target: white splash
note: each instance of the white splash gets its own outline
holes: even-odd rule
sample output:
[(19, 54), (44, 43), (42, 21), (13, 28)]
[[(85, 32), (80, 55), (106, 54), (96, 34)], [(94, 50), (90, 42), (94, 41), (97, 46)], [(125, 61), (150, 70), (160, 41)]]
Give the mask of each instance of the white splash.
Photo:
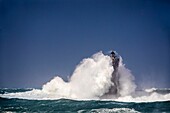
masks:
[(76, 68), (68, 83), (64, 82), (61, 78), (57, 77), (56, 77), (52, 80), (43, 86), (43, 87), (42, 91), (48, 94), (54, 93), (62, 97), (73, 98), (79, 98), (83, 99), (84, 98), (88, 99), (93, 98), (97, 98), (101, 96), (106, 92), (108, 92), (109, 88), (111, 85), (111, 78), (113, 70), (111, 63), (111, 60), (109, 56), (105, 56), (102, 52), (101, 52), (94, 54), (91, 58), (87, 58), (82, 61)]

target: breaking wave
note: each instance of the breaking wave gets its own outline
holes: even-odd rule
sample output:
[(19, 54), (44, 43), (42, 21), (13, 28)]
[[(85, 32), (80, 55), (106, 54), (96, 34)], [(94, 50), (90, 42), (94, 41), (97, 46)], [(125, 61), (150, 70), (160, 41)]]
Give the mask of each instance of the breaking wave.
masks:
[(122, 58), (120, 56), (120, 64), (118, 68), (120, 89), (120, 96), (115, 98), (115, 96), (110, 94), (109, 98), (104, 98), (106, 93), (108, 92), (110, 87), (115, 84), (111, 81), (112, 74), (114, 70), (112, 65), (112, 61), (110, 57), (111, 56), (105, 55), (101, 52), (97, 53), (91, 56), (93, 57), (83, 59), (77, 66), (68, 82), (66, 82), (61, 78), (58, 76), (54, 78), (50, 81), (42, 86), (42, 89), (34, 89), (30, 91), (23, 92), (11, 93), (1, 94), (0, 97), (11, 98), (33, 99), (43, 100), (50, 99), (58, 99), (62, 98), (73, 99), (91, 99), (107, 99), (117, 101), (130, 102), (134, 102), (163, 101), (170, 100), (170, 93), (162, 94), (155, 92), (149, 91), (151, 92), (143, 91), (139, 92), (135, 91), (136, 87), (135, 83), (134, 82), (134, 77), (131, 73), (129, 69), (128, 70), (122, 62)]

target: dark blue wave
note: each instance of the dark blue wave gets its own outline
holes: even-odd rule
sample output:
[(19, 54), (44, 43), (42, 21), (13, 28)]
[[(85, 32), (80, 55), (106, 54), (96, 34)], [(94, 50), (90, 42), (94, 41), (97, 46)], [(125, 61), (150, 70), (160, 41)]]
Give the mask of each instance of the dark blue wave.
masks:
[[(63, 99), (55, 100), (34, 100), (18, 99), (12, 98), (14, 99), (1, 98), (0, 96), (0, 112), (7, 112), (5, 111), (12, 112), (48, 112), (46, 113), (53, 112), (57, 112), (61, 113), (66, 112), (80, 112), (80, 111), (84, 113), (89, 112), (98, 112), (97, 110), (105, 109), (104, 110), (103, 112), (111, 112), (115, 112), (117, 111), (113, 109), (120, 109), (120, 112), (130, 112), (125, 110), (132, 110), (140, 112), (155, 112), (153, 113), (162, 112), (170, 112), (170, 101), (158, 102), (145, 102), (141, 103), (129, 102), (122, 102), (110, 101), (90, 100), (86, 101), (76, 100)], [(32, 90), (31, 88), (25, 89), (9, 89), (5, 88), (7, 89), (0, 89), (0, 94), (9, 93), (23, 92)], [(170, 90), (156, 90), (156, 92), (163, 94), (165, 93), (169, 93)]]
[[(108, 109), (121, 108), (125, 108), (134, 109), (135, 111), (144, 112), (170, 112), (170, 101), (160, 102), (137, 103), (131, 102), (124, 102), (106, 101), (99, 101), (95, 100), (87, 101), (79, 101), (66, 99), (52, 100), (34, 100), (18, 99), (14, 99), (0, 98), (0, 112), (8, 111), (17, 112), (76, 112), (80, 111), (85, 112), (89, 112), (94, 109)], [(126, 112), (125, 110), (124, 112)]]
[(30, 91), (34, 88), (23, 88), (25, 89), (21, 88), (15, 88), (11, 89), (7, 88), (0, 88), (0, 94), (11, 93), (23, 92), (28, 91)]

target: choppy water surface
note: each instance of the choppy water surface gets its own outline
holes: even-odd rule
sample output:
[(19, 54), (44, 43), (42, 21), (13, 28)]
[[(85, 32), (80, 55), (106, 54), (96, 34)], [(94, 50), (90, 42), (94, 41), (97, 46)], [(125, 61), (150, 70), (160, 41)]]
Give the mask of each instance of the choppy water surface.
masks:
[[(12, 99), (6, 98), (0, 98), (0, 112), (75, 112), (84, 113), (88, 112), (97, 113), (103, 113), (107, 112), (112, 113), (125, 113), (129, 112), (133, 113), (144, 112), (162, 112), (169, 113), (170, 111), (170, 101), (154, 102), (137, 102), (139, 103), (131, 102), (123, 102), (100, 100), (71, 100), (67, 99), (49, 100), (30, 100), (24, 99), (10, 98)], [(22, 91), (22, 92), (32, 90), (30, 89), (2, 89), (0, 90), (1, 94), (8, 93), (13, 93), (17, 92)], [(159, 90), (159, 92), (170, 92), (167, 90), (168, 91), (163, 90)]]

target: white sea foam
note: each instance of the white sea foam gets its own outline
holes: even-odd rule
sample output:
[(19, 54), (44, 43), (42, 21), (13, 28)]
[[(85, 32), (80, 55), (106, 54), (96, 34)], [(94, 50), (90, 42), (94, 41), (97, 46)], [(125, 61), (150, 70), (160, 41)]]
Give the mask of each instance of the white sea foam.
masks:
[[(133, 109), (127, 108), (114, 108), (112, 109), (102, 108), (100, 109), (92, 109), (90, 112), (94, 113), (92, 112), (97, 113), (141, 113)], [(83, 112), (83, 111), (82, 110), (82, 112)], [(80, 111), (80, 113), (81, 113), (81, 112)]]
[(155, 92), (153, 93), (140, 96), (136, 95), (135, 97), (131, 95), (130, 96), (120, 97), (116, 99), (115, 100), (115, 101), (126, 102), (150, 102), (165, 101), (170, 101), (170, 93), (168, 94), (160, 94)]
[[(69, 82), (67, 82), (63, 81), (63, 79), (57, 76), (47, 83), (43, 85), (42, 90), (38, 89), (34, 89), (30, 91), (14, 93), (2, 94), (1, 93), (0, 97), (11, 98), (33, 99), (43, 100), (50, 99), (58, 99), (63, 98), (81, 100), (97, 99), (101, 99), (101, 98), (104, 94), (108, 92), (111, 85), (115, 85), (111, 82), (112, 73), (114, 70), (112, 66), (112, 62), (110, 57), (107, 55), (105, 55), (101, 52), (99, 52), (95, 54), (90, 58), (83, 59), (80, 63), (76, 68), (71, 77)], [(135, 90), (136, 86), (134, 82), (134, 77), (131, 73), (125, 66), (122, 62), (122, 58), (120, 58), (120, 64), (118, 69), (120, 89), (120, 97), (116, 98), (112, 98), (115, 96), (113, 95), (110, 96), (109, 100), (128, 102), (144, 102), (163, 101), (170, 100), (170, 94), (161, 94), (154, 92), (151, 91), (154, 89), (144, 91), (141, 93), (136, 93)]]

